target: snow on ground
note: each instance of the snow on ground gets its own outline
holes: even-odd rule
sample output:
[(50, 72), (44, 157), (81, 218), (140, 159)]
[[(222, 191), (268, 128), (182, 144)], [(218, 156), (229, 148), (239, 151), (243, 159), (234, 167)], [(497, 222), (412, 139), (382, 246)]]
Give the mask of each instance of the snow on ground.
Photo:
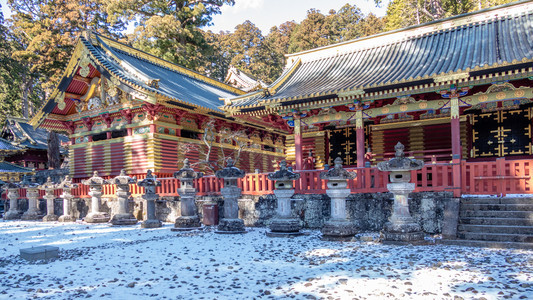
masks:
[[(0, 221), (0, 299), (25, 299), (30, 298), (67, 299), (92, 297), (110, 299), (240, 299), (263, 298), (334, 299), (368, 298), (373, 299), (415, 298), (435, 299), (460, 297), (482, 299), (533, 299), (533, 250), (500, 250), (438, 245), (420, 246), (393, 246), (370, 242), (329, 242), (319, 240), (319, 231), (308, 231), (309, 235), (289, 239), (265, 237), (265, 228), (248, 228), (248, 233), (243, 235), (219, 235), (208, 229), (201, 232), (176, 233), (170, 231), (171, 223), (157, 229), (142, 229), (138, 226), (114, 227), (107, 225), (71, 224), (13, 221)], [(28, 262), (19, 258), (19, 249), (41, 245), (52, 245), (60, 247), (60, 259), (48, 262)]]

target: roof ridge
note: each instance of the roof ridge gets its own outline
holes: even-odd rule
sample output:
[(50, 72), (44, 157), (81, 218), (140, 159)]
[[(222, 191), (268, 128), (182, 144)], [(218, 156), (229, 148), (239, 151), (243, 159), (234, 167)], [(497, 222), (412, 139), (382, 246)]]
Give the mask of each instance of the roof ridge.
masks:
[[(463, 27), (479, 23), (487, 23), (519, 15), (533, 14), (533, 0), (524, 0), (510, 3), (469, 13), (463, 14), (429, 22), (398, 29), (334, 44), (311, 49), (291, 54), (285, 54), (288, 63), (291, 58), (305, 57), (307, 61), (315, 61), (323, 56), (328, 57), (338, 54), (351, 53), (394, 44), (426, 36), (433, 35), (446, 31), (450, 31), (459, 29)], [(352, 47), (356, 47), (364, 43), (374, 40), (384, 39), (388, 37), (385, 43), (367, 45), (359, 48), (345, 48)], [(325, 53), (329, 53), (318, 57), (318, 53)], [(496, 13), (500, 11), (504, 12), (501, 15)], [(472, 19), (477, 16), (479, 19)], [(311, 55), (312, 58), (306, 57)], [(394, 36), (391, 40), (390, 36)]]
[[(125, 52), (126, 54), (149, 62), (189, 77), (207, 83), (236, 94), (244, 94), (245, 92), (222, 82), (184, 67), (141, 50), (131, 46), (95, 32), (90, 33), (105, 41), (109, 47)], [(121, 48), (114, 47), (112, 43), (121, 45)], [(172, 66), (171, 69), (168, 65)], [(131, 51), (126, 51), (127, 49)]]

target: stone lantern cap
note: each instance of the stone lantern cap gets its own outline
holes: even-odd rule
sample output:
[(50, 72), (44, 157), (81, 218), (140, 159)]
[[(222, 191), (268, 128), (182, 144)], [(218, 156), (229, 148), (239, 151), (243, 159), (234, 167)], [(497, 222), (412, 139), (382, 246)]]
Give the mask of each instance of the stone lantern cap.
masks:
[(109, 184), (109, 181), (102, 178), (98, 176), (98, 171), (94, 171), (93, 175), (94, 176), (90, 178), (82, 181), (82, 184), (92, 186), (96, 186), (100, 185)]
[(7, 182), (5, 186), (8, 189), (17, 189), (21, 187), (18, 183), (14, 182), (14, 180), (12, 177), (11, 181)]
[(147, 172), (146, 178), (137, 182), (137, 185), (143, 187), (154, 187), (161, 186), (161, 182), (157, 180), (156, 176), (152, 174), (152, 172), (153, 171), (149, 170)]
[(119, 175), (112, 179), (111, 182), (112, 184), (121, 185), (136, 184), (137, 182), (137, 181), (136, 177), (133, 177), (133, 178), (127, 175), (126, 174), (124, 169), (122, 169)]
[(395, 152), (396, 150), (395, 156), (388, 161), (384, 161), (377, 164), (378, 169), (381, 171), (386, 171), (397, 172), (406, 171), (417, 170), (421, 169), (424, 165), (424, 161), (414, 159), (406, 158), (404, 152), (404, 145), (398, 142), (395, 147)]
[(66, 175), (64, 179), (61, 183), (57, 184), (56, 187), (62, 189), (73, 189), (78, 187), (78, 184), (72, 183), (72, 180), (69, 175)]
[(38, 186), (39, 189), (42, 190), (56, 189), (57, 187), (57, 186), (51, 179), (51, 177), (48, 177), (46, 182), (41, 185)]
[(181, 181), (190, 181), (203, 177), (203, 173), (199, 172), (195, 172), (190, 166), (190, 164), (188, 158), (185, 158), (183, 162), (183, 166), (180, 170), (175, 172), (174, 175), (175, 178), (180, 180)]
[(334, 168), (331, 169), (326, 172), (320, 174), (320, 178), (326, 180), (338, 181), (341, 180), (348, 180), (356, 178), (356, 173), (347, 171), (342, 166), (343, 162), (341, 158), (337, 157), (334, 161)]
[(245, 175), (245, 171), (239, 169), (234, 166), (234, 161), (230, 157), (227, 161), (227, 166), (221, 170), (217, 171), (215, 174), (217, 178), (229, 179), (230, 180), (234, 179), (243, 178)]
[(23, 179), (19, 184), (20, 187), (23, 188), (36, 188), (40, 185), (36, 182), (35, 183), (35, 179), (32, 175), (31, 179), (30, 176), (25, 175), (24, 174)]
[(287, 164), (286, 160), (282, 160), (279, 164), (280, 168), (278, 171), (268, 174), (267, 178), (270, 180), (275, 181), (288, 181), (297, 180), (300, 178), (300, 174), (296, 173), (293, 172), (287, 169)]

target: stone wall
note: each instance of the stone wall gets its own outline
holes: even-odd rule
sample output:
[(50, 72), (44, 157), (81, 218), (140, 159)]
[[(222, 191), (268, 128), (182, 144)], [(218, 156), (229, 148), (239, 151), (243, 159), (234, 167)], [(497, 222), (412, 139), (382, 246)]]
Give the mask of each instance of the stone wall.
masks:
[[(347, 216), (358, 226), (361, 231), (380, 231), (390, 216), (393, 202), (391, 193), (362, 193), (360, 194), (351, 194), (347, 200)], [(415, 220), (420, 224), (425, 232), (430, 234), (441, 233), (442, 227), (444, 206), (447, 201), (452, 198), (452, 193), (444, 192), (410, 193), (410, 211)], [(291, 205), (293, 214), (299, 217), (303, 228), (317, 229), (321, 228), (330, 215), (330, 198), (325, 194), (317, 194), (315, 195), (293, 195)], [(269, 225), (270, 220), (275, 216), (276, 206), (276, 198), (273, 194), (262, 196), (244, 196), (239, 201), (239, 217), (243, 219), (246, 226), (264, 227)], [(156, 214), (161, 221), (168, 222), (174, 222), (177, 217), (181, 215), (179, 197), (163, 197), (156, 201)], [(77, 219), (81, 219), (88, 214), (90, 206), (90, 198), (79, 198), (74, 200), (72, 212)], [(202, 208), (204, 204), (217, 203), (219, 210), (219, 219), (223, 217), (223, 200), (220, 196), (200, 197), (196, 200), (199, 215), (202, 220)], [(140, 197), (131, 198), (129, 203), (135, 217), (141, 221), (146, 217), (146, 202)], [(111, 214), (118, 209), (118, 201), (113, 197), (102, 199), (101, 211)], [(62, 215), (62, 199), (55, 199), (55, 215)], [(27, 207), (27, 199), (20, 199), (19, 206), (24, 212)], [(45, 200), (41, 200), (39, 206), (44, 216), (46, 208)]]

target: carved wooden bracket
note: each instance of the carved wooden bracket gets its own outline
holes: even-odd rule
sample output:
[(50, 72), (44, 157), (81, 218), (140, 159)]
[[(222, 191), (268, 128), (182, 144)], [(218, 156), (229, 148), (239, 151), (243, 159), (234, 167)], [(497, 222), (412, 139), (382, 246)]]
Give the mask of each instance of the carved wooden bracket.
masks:
[(158, 114), (164, 107), (163, 105), (159, 104), (155, 104), (145, 103), (142, 107), (142, 108), (147, 114), (148, 119), (151, 121), (156, 121), (159, 119), (159, 115)]
[(127, 108), (129, 109), (124, 109), (119, 111), (123, 117), (127, 120), (128, 124), (131, 124), (133, 118), (133, 114), (131, 109)]
[(201, 129), (205, 123), (209, 120), (209, 117), (207, 116), (202, 115), (198, 115), (197, 118), (197, 124), (199, 129)]
[(67, 129), (70, 134), (74, 134), (76, 126), (74, 122), (72, 121), (61, 121), (61, 122)]
[(81, 119), (82, 121), (89, 131), (92, 130), (93, 123), (92, 119), (87, 117), (88, 118), (83, 118)]
[(108, 113), (105, 113), (101, 115), (101, 116), (103, 120), (106, 124), (108, 128), (110, 127), (113, 122), (114, 118)]
[(174, 117), (176, 121), (176, 124), (179, 125), (181, 124), (181, 120), (187, 113), (187, 111), (176, 109), (174, 111)]

